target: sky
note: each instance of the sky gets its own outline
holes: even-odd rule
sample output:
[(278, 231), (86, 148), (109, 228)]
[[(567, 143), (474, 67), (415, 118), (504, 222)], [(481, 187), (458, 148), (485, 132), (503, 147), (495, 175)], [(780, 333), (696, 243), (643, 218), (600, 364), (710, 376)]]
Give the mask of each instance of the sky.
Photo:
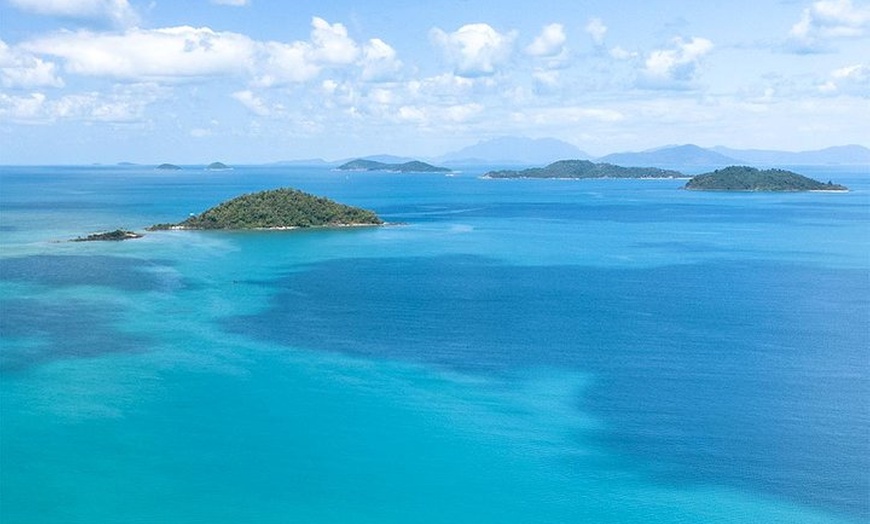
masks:
[(870, 1), (848, 0), (623, 0), (177, 0), (0, 0), (0, 164), (151, 163), (257, 163), (296, 159), (340, 159), (379, 153), (429, 158), (500, 136), (561, 139), (594, 156), (679, 144), (796, 151), (850, 144), (870, 145)]

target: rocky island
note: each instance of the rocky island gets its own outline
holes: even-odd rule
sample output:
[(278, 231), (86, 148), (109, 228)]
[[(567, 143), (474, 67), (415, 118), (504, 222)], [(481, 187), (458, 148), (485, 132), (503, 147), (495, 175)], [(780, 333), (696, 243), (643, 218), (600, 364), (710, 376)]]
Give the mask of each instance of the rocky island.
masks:
[(775, 192), (814, 191), (848, 191), (847, 187), (830, 182), (824, 183), (790, 171), (779, 169), (770, 169), (762, 170), (747, 166), (730, 166), (711, 172), (695, 176), (687, 182), (684, 189), (706, 191), (741, 191), (748, 192), (771, 191)]
[(580, 179), (605, 178), (680, 178), (686, 176), (677, 171), (651, 167), (625, 167), (607, 163), (595, 163), (585, 160), (562, 160), (550, 164), (542, 168), (531, 168), (519, 170), (507, 170), (491, 171), (484, 174), (482, 178), (493, 179), (526, 178)]
[(213, 162), (206, 167), (206, 170), (212, 171), (213, 170), (229, 170), (233, 169), (229, 166), (221, 162)]
[(143, 235), (132, 231), (120, 229), (108, 232), (94, 233), (84, 237), (79, 237), (71, 240), (75, 242), (98, 241), (122, 241), (124, 240), (141, 238)]
[(326, 198), (315, 196), (292, 188), (282, 188), (243, 195), (227, 201), (176, 224), (157, 224), (148, 228), (149, 231), (178, 229), (187, 230), (293, 229), (298, 228), (362, 226), (380, 225), (384, 223), (374, 212), (341, 204)]
[(168, 163), (164, 163), (157, 166), (156, 169), (161, 170), (181, 170), (182, 168), (176, 165)]
[(416, 160), (403, 163), (387, 163), (363, 159), (357, 159), (348, 162), (337, 167), (336, 170), (349, 171), (385, 171), (407, 173), (407, 172), (424, 173), (444, 173), (451, 172), (449, 168), (440, 167)]

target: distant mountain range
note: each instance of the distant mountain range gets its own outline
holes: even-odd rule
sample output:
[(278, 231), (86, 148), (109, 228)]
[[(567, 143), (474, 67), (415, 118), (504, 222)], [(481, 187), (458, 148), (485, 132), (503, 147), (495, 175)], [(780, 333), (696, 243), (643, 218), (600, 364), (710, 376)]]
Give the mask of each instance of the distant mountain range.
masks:
[(481, 142), (441, 156), (434, 160), (441, 164), (487, 164), (528, 165), (547, 164), (558, 160), (571, 159), (590, 159), (589, 155), (572, 144), (552, 138), (533, 139), (521, 137), (501, 137)]
[[(750, 149), (742, 150), (720, 146), (705, 148), (691, 144), (666, 146), (645, 151), (613, 153), (602, 157), (593, 157), (570, 143), (551, 138), (534, 139), (519, 137), (501, 137), (481, 142), (434, 158), (422, 159), (431, 163), (450, 166), (479, 164), (499, 166), (539, 166), (562, 160), (591, 160), (629, 167), (656, 167), (668, 169), (702, 169), (724, 167), (732, 165), (747, 165), (763, 167), (825, 165), (849, 165), (870, 166), (870, 149), (860, 145), (845, 145), (810, 151), (794, 152)], [(362, 157), (360, 159), (391, 164), (402, 164), (415, 160), (407, 157), (382, 154)], [(330, 162), (319, 159), (276, 162), (280, 165), (340, 165), (352, 159)]]
[(870, 149), (857, 145), (831, 147), (819, 150), (799, 152), (789, 152), (770, 150), (740, 150), (723, 147), (705, 148), (690, 144), (688, 145), (670, 146), (641, 152), (610, 154), (598, 160), (626, 166), (685, 167), (721, 167), (738, 164), (765, 166), (838, 165), (870, 165)]
[(744, 150), (721, 147), (705, 148), (691, 144), (666, 146), (639, 152), (614, 153), (601, 157), (593, 157), (571, 144), (555, 139), (534, 139), (515, 137), (502, 137), (482, 142), (447, 154), (436, 159), (440, 164), (468, 164), (483, 163), (512, 165), (540, 165), (562, 160), (589, 160), (633, 167), (689, 168), (693, 167), (706, 168), (743, 164), (762, 166), (799, 165), (870, 165), (870, 149), (859, 145), (840, 146), (811, 151), (791, 152), (768, 150)]
[(798, 152), (788, 152), (765, 150), (739, 150), (718, 146), (709, 150), (753, 164), (815, 165), (826, 164), (862, 165), (870, 165), (870, 149), (859, 145), (848, 145), (825, 148), (818, 150)]

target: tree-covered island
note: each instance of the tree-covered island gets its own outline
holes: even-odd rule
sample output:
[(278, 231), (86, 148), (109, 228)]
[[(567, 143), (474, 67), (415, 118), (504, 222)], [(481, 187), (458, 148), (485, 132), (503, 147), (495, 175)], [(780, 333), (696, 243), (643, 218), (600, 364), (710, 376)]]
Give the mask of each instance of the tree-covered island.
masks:
[(447, 173), (452, 171), (447, 168), (436, 166), (416, 160), (403, 163), (387, 163), (363, 159), (357, 159), (348, 162), (337, 167), (336, 170), (347, 171), (385, 171), (407, 173)]
[(174, 229), (199, 230), (290, 229), (298, 228), (379, 225), (384, 223), (374, 212), (341, 204), (326, 198), (315, 196), (292, 188), (280, 188), (240, 196), (229, 200), (176, 224), (157, 224), (148, 228), (149, 231)]
[(847, 187), (830, 182), (824, 183), (790, 171), (779, 169), (770, 169), (762, 170), (747, 166), (730, 166), (711, 172), (695, 176), (687, 182), (684, 189), (707, 191), (745, 191), (749, 192), (772, 191), (786, 192), (801, 191), (848, 191)]
[(527, 178), (583, 179), (602, 178), (681, 178), (686, 176), (678, 171), (649, 167), (626, 167), (605, 163), (595, 163), (585, 160), (560, 160), (546, 166), (519, 170), (503, 170), (486, 172), (482, 177), (490, 179)]
[(94, 233), (84, 237), (79, 237), (71, 240), (75, 242), (100, 241), (118, 241), (141, 238), (143, 235), (132, 231), (120, 229), (117, 229), (112, 231), (106, 232)]

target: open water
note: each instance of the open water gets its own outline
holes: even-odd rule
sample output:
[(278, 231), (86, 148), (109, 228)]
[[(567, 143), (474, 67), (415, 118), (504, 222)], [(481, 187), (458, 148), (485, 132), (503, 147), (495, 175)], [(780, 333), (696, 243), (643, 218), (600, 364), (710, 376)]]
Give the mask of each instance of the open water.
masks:
[[(848, 193), (748, 194), (686, 192), (680, 180), (479, 180), (487, 167), (470, 167), (455, 176), (333, 172), (324, 168), (261, 166), (219, 171), (97, 167), (0, 167), (0, 523), (269, 523), (866, 522), (870, 517), (870, 172), (862, 168), (811, 168), (798, 172), (853, 187)], [(157, 232), (135, 241), (73, 243), (66, 240), (95, 231), (176, 221), (241, 193), (288, 186), (374, 210), (393, 225), (380, 228), (266, 232)]]

